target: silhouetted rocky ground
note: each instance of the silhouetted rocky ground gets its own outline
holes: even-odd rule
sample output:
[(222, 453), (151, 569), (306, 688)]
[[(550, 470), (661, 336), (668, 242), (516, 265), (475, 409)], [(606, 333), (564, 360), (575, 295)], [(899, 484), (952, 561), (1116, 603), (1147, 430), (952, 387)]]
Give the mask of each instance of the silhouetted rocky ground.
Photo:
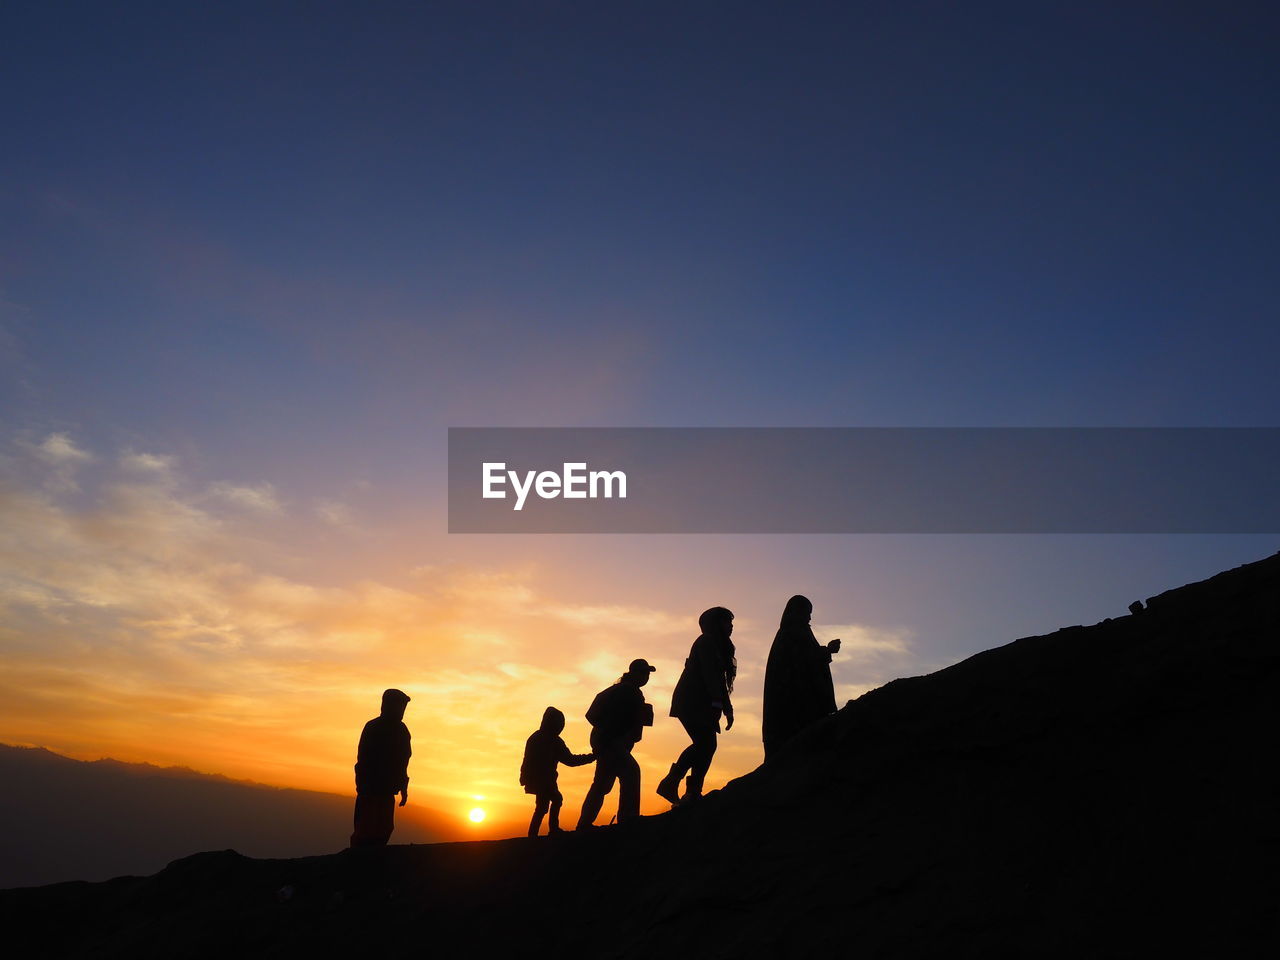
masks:
[(1010, 643), (928, 676), (895, 681), (854, 701), (766, 766), (692, 807), (624, 826), (550, 839), (392, 847), (368, 857), (347, 853), (296, 860), (250, 860), (230, 851), (189, 856), (151, 877), (0, 892), (0, 919), (11, 937), (30, 933), (46, 955), (61, 952), (84, 956), (283, 956), (327, 952), (616, 957), (1032, 957), (1273, 956), (1279, 946), (1275, 873), (1280, 844), (1276, 759), (1280, 562), (1279, 555), (1152, 598), (1144, 612)]

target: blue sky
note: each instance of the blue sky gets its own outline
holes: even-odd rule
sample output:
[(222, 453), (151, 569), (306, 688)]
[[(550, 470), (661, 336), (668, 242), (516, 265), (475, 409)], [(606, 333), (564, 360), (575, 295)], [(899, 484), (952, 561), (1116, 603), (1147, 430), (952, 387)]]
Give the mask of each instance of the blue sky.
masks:
[[(305, 395), (308, 420), (364, 423), (378, 397), (412, 404), (435, 421), (533, 422), (1201, 425), (1271, 423), (1276, 177), (1274, 17), (1242, 9), (1195, 13), (1153, 6), (985, 4), (981, 14), (946, 4), (442, 5), (123, 5), (17, 4), (8, 11), (7, 297), (32, 313), (24, 347), (57, 367), (57, 392), (83, 408), (77, 382), (145, 416), (159, 386), (189, 419), (210, 415), (205, 402), (224, 380), (243, 404), (278, 404), (282, 385)], [(575, 410), (510, 396), (533, 364), (599, 395)]]
[[(12, 484), (66, 513), (108, 509), (109, 463), (137, 479), (139, 453), (168, 458), (165, 512), (249, 503), (271, 515), (248, 526), (256, 570), (307, 584), (405, 583), (409, 569), (443, 563), (523, 572), (563, 601), (689, 613), (719, 602), (749, 611), (763, 646), (789, 593), (810, 592), (820, 620), (913, 637), (896, 670), (928, 669), (1016, 636), (1121, 613), (1129, 600), (1274, 552), (1275, 537), (448, 538), (444, 533), (444, 429), (460, 425), (1276, 426), (1278, 180), (1276, 11), (1266, 5), (831, 3), (82, 4), (17, 2), (0, 12), (0, 97), (6, 145), (0, 153), (0, 371)], [(66, 593), (71, 585), (13, 562), (13, 577)], [(79, 472), (70, 486), (24, 471), (23, 462)], [(848, 664), (842, 679), (850, 691), (888, 676)], [(14, 716), (0, 735), (33, 740), (35, 727)], [(50, 664), (68, 655), (50, 639)]]

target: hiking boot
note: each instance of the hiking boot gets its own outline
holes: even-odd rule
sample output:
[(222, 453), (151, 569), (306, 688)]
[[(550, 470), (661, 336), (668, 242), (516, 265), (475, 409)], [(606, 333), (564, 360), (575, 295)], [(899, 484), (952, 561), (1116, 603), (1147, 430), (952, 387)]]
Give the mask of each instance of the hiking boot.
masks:
[(685, 793), (682, 802), (688, 802), (702, 798), (702, 782), (695, 782), (694, 777), (690, 775), (685, 782)]
[(682, 772), (676, 764), (672, 764), (669, 773), (659, 781), (655, 791), (658, 795), (669, 802), (674, 806), (680, 803), (679, 786)]

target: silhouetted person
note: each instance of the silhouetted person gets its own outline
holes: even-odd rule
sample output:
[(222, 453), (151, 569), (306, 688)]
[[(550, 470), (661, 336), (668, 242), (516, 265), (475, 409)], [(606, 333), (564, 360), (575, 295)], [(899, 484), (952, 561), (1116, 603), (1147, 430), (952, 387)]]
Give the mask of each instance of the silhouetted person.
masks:
[(558, 764), (563, 763), (568, 766), (581, 766), (595, 759), (592, 754), (572, 754), (560, 735), (565, 728), (565, 715), (557, 708), (549, 706), (545, 710), (540, 727), (527, 740), (520, 775), (520, 782), (526, 792), (535, 795), (535, 808), (528, 832), (530, 838), (538, 835), (544, 815), (550, 812), (549, 834), (560, 833), (559, 818), (563, 797), (558, 788)]
[(635, 743), (641, 739), (643, 726), (652, 725), (652, 707), (646, 702), (640, 689), (655, 670), (645, 659), (635, 659), (617, 683), (598, 693), (585, 716), (593, 726), (590, 742), (596, 761), (595, 776), (584, 801), (577, 826), (578, 831), (592, 826), (606, 795), (612, 790), (615, 780), (619, 783), (618, 823), (639, 815), (640, 769), (631, 752)]
[(836, 710), (833, 684), (830, 669), (831, 656), (839, 650), (841, 641), (837, 638), (824, 646), (817, 641), (810, 626), (813, 605), (807, 598), (797, 595), (788, 600), (768, 657), (764, 684), (762, 734), (766, 758), (807, 726)]
[[(691, 741), (655, 789), (658, 794), (674, 804), (700, 797), (706, 775), (717, 747), (720, 717), (723, 713), (726, 731), (732, 728), (734, 715), (730, 698), (736, 673), (735, 647), (732, 641), (733, 613), (724, 607), (707, 609), (699, 618), (700, 635), (693, 643), (673, 693), (670, 715), (680, 720)], [(683, 798), (679, 794), (680, 780), (689, 773)]]
[(381, 846), (387, 843), (394, 828), (395, 795), (400, 794), (400, 807), (407, 802), (409, 780), (407, 768), (411, 753), (410, 733), (403, 721), (405, 708), (410, 698), (399, 689), (389, 689), (383, 692), (380, 715), (365, 724), (359, 742), (355, 774), (357, 794), (354, 815), (354, 830), (349, 841), (352, 847)]

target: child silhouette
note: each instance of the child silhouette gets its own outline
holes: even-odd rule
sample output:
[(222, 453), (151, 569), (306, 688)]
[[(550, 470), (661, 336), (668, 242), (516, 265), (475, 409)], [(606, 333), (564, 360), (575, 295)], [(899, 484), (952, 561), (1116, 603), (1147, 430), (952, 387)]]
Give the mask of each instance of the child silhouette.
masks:
[(535, 808), (527, 835), (533, 837), (538, 835), (544, 815), (550, 810), (549, 834), (560, 834), (559, 819), (563, 798), (558, 788), (558, 764), (563, 763), (568, 766), (579, 766), (592, 762), (595, 758), (594, 754), (572, 754), (560, 735), (565, 728), (565, 716), (559, 709), (548, 706), (544, 712), (540, 728), (528, 737), (520, 773), (520, 782), (526, 792), (535, 795)]

